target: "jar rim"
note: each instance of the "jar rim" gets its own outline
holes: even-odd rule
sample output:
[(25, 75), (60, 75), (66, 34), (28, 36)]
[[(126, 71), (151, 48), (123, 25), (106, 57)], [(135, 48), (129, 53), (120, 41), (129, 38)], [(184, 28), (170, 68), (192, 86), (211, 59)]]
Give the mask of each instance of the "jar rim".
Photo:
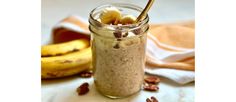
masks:
[[(91, 31), (93, 35), (94, 33), (95, 36), (108, 39), (119, 39), (121, 40), (120, 41), (127, 39), (131, 39), (136, 37), (140, 37), (148, 34), (147, 32), (149, 29), (149, 25), (147, 28), (142, 34), (134, 35), (136, 36), (125, 37), (119, 38), (111, 37), (103, 36), (97, 33), (90, 29), (92, 28), (89, 26), (90, 33)], [(117, 40), (118, 42), (119, 40)]]

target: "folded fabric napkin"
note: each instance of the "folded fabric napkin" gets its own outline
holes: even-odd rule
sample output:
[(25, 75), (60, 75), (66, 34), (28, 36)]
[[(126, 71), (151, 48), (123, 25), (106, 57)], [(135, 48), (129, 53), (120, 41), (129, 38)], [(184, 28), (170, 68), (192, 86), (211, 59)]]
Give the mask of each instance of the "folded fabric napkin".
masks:
[[(194, 21), (187, 22), (168, 24), (151, 24), (150, 29), (148, 35), (147, 46), (146, 61), (146, 65), (145, 72), (149, 74), (156, 75), (168, 78), (180, 84), (185, 84), (194, 81), (195, 77), (195, 65), (194, 42), (194, 36), (195, 34)], [(72, 16), (68, 17), (56, 24), (53, 30), (53, 43), (59, 43), (76, 39), (81, 38), (89, 38), (88, 21), (78, 16)]]

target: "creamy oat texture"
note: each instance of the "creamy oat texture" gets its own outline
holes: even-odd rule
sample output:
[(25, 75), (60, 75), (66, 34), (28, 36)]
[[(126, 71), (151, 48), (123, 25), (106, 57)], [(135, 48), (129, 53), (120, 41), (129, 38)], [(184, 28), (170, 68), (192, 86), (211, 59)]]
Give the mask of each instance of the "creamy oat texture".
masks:
[(115, 39), (102, 37), (98, 36), (94, 34), (93, 33), (94, 37), (92, 41), (93, 58), (94, 78), (95, 84), (98, 91), (107, 96), (119, 97), (123, 97), (131, 95), (139, 91), (143, 82), (144, 74), (145, 55), (146, 37), (146, 33), (141, 36), (135, 36), (129, 37), (120, 41), (118, 41)]

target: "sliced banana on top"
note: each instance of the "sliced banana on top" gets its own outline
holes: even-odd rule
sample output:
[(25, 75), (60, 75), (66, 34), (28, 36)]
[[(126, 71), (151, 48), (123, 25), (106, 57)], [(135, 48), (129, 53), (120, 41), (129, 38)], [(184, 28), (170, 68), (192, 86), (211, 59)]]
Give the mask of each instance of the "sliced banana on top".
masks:
[(107, 7), (109, 8), (105, 8), (102, 12), (99, 17), (99, 21), (102, 23), (107, 24), (114, 24), (112, 25), (123, 24), (121, 25), (131, 24), (135, 23), (136, 17), (135, 17), (132, 15), (123, 15), (122, 17), (121, 11), (115, 7)]
[(127, 24), (131, 24), (135, 23), (136, 17), (135, 17), (132, 15), (126, 15), (122, 17), (120, 21), (122, 23), (120, 24), (126, 25)]
[(118, 22), (121, 18), (121, 13), (117, 8), (113, 7), (108, 7), (110, 8), (105, 8), (101, 14), (99, 18), (100, 18), (101, 22), (105, 24), (114, 24), (115, 22), (118, 23)]

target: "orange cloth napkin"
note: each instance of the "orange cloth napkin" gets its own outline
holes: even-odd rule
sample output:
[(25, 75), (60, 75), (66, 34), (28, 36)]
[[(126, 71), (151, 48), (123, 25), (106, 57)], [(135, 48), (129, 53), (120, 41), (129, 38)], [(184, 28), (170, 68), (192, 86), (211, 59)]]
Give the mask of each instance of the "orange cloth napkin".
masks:
[[(158, 58), (159, 54), (154, 51), (152, 51), (148, 50), (147, 57), (147, 64), (151, 66), (155, 66), (165, 68), (172, 68), (186, 70), (194, 70), (195, 68), (194, 46), (195, 37), (194, 25), (194, 21), (191, 22), (171, 24), (155, 25), (151, 25), (150, 34), (148, 35), (148, 39), (151, 40), (150, 42), (154, 43), (155, 46), (151, 46), (157, 49), (161, 49), (167, 52), (174, 52), (175, 54), (171, 56), (169, 56), (164, 59)], [(187, 53), (185, 54), (183, 56), (183, 53)]]
[[(194, 41), (195, 30), (194, 21), (188, 21), (190, 22), (185, 22), (169, 24), (151, 24), (150, 29), (148, 34), (147, 47), (147, 54), (146, 67), (145, 71), (150, 74), (158, 75), (166, 77), (178, 83), (183, 84), (193, 81), (195, 76), (194, 72), (195, 68)], [(56, 24), (53, 30), (53, 42), (58, 43), (76, 39), (81, 38), (89, 38), (88, 22), (82, 18), (78, 16), (70, 16)]]

